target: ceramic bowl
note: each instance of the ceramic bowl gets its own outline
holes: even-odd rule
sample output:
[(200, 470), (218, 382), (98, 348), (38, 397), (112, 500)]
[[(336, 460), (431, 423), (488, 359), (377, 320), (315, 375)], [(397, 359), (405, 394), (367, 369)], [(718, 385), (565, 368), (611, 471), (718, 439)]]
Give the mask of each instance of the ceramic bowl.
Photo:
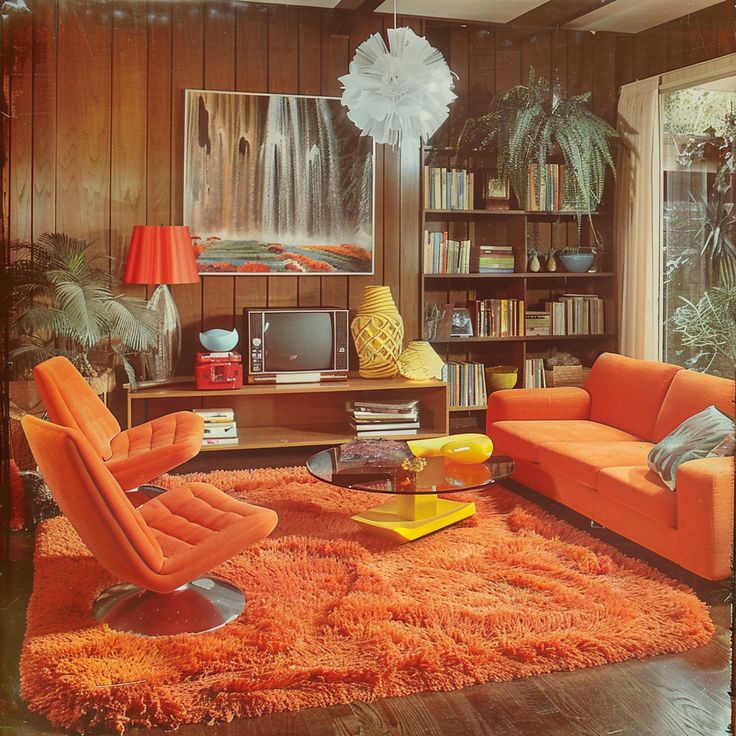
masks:
[(487, 390), (492, 391), (492, 390), (511, 389), (516, 385), (518, 378), (518, 368), (514, 366), (502, 365), (497, 366), (490, 366), (485, 368)]
[(595, 253), (585, 252), (580, 253), (573, 253), (559, 254), (559, 259), (562, 263), (567, 271), (573, 273), (586, 273), (594, 261)]
[(207, 351), (214, 352), (228, 352), (234, 349), (238, 343), (239, 337), (237, 328), (230, 331), (216, 328), (200, 333), (199, 337), (202, 345)]

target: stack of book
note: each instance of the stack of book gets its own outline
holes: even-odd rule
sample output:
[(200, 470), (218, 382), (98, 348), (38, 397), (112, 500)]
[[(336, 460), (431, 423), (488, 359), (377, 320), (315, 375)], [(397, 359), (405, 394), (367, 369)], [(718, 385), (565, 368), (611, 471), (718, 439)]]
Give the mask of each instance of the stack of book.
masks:
[(425, 231), (424, 248), (424, 273), (437, 274), (464, 274), (470, 272), (470, 262), (471, 240), (460, 241), (449, 239), (447, 231), (441, 232)]
[(469, 302), (468, 305), (475, 324), (475, 334), (480, 337), (498, 337), (523, 336), (525, 327), (525, 305), (523, 300), (513, 299), (484, 299)]
[(377, 402), (356, 400), (347, 404), (347, 410), (351, 417), (351, 426), (355, 429), (357, 438), (365, 439), (417, 435), (420, 424), (419, 419), (418, 400)]
[(425, 209), (453, 209), (462, 210), (473, 209), (474, 174), (465, 170), (438, 167), (424, 166)]
[(525, 330), (526, 336), (544, 336), (554, 334), (551, 330), (552, 318), (550, 311), (527, 311), (525, 315)]
[(485, 406), (487, 397), (486, 390), (484, 364), (476, 362), (461, 363), (452, 361), (445, 364), (441, 377), (447, 382), (449, 399), (451, 406), (456, 407), (468, 407)]
[(543, 166), (537, 163), (530, 165), (528, 189), (528, 196), (527, 209), (531, 211), (567, 211), (576, 209), (573, 197), (570, 192), (571, 184), (565, 176), (565, 166), (561, 164), (547, 164)]
[(551, 335), (572, 335), (605, 334), (605, 301), (598, 296), (591, 294), (563, 294), (557, 302), (547, 302), (547, 309), (551, 316)]
[(513, 273), (515, 268), (514, 257), (512, 246), (481, 245), (479, 248), (479, 273)]
[(203, 409), (194, 409), (193, 412), (204, 419), (204, 433), (202, 441), (202, 446), (224, 445), (234, 445), (238, 444), (238, 438), (237, 429), (234, 412), (233, 408), (207, 408)]
[(524, 388), (546, 388), (546, 382), (544, 366), (544, 360), (540, 358), (525, 359), (524, 384)]

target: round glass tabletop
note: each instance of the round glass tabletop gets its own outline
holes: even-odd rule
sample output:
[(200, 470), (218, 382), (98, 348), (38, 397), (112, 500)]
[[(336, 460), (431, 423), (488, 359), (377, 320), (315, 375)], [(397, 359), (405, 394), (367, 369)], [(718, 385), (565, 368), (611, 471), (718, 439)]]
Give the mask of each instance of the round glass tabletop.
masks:
[[(430, 494), (459, 492), (483, 487), (510, 476), (514, 470), (514, 461), (506, 456), (493, 456), (483, 463), (468, 465), (453, 463), (443, 457), (414, 458), (406, 447), (406, 457), (360, 457), (360, 442), (356, 441), (346, 446), (340, 446), (318, 452), (307, 461), (307, 469), (314, 476), (322, 481), (346, 488), (376, 493), (399, 494)], [(405, 458), (409, 460), (408, 467), (401, 467)], [(376, 441), (370, 440), (371, 447), (376, 447)]]

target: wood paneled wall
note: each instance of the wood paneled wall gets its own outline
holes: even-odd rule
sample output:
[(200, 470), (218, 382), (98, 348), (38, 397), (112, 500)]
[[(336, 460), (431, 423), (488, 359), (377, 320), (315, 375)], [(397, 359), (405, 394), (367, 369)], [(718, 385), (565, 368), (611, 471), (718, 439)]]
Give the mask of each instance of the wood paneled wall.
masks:
[[(2, 40), (14, 61), (3, 76), (13, 115), (5, 129), (9, 165), (4, 173), (6, 229), (12, 240), (30, 240), (45, 231), (60, 231), (95, 241), (95, 252), (110, 258), (110, 269), (119, 276), (123, 265), (133, 224), (181, 224), (182, 215), (183, 90), (187, 88), (339, 95), (338, 77), (345, 72), (357, 45), (390, 23), (390, 17), (375, 15), (349, 35), (334, 32), (332, 11), (232, 1), (98, 0), (27, 0), (32, 12), (5, 23)], [(236, 324), (245, 305), (330, 305), (356, 307), (365, 284), (384, 283), (391, 287), (403, 314), (409, 338), (419, 335), (420, 154), (417, 150), (396, 151), (378, 146), (376, 164), (376, 230), (375, 275), (355, 277), (204, 277), (200, 284), (173, 288), (186, 333), (180, 373), (190, 373), (199, 329)], [(456, 74), (458, 95), (447, 130), (451, 140), (466, 115), (477, 113), (495, 92), (525, 80), (530, 64), (548, 78), (556, 73), (570, 93), (593, 89), (593, 108), (611, 121), (615, 115), (617, 83), (640, 71), (650, 60), (648, 41), (608, 34), (499, 27), (402, 18), (441, 49)], [(697, 34), (716, 35), (715, 48), (727, 48), (726, 33), (697, 30), (676, 23), (672, 30), (695, 61), (703, 54)], [(634, 67), (628, 68), (631, 44), (638, 50)], [(142, 287), (133, 287), (131, 293), (144, 294)]]

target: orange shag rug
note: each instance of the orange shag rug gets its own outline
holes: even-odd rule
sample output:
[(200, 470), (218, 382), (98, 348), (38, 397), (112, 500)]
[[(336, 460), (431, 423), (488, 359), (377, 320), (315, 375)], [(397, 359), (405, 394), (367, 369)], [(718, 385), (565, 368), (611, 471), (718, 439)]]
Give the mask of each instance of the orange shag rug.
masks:
[(175, 727), (184, 723), (226, 721), (238, 717), (463, 687), (689, 649), (709, 641), (714, 629), (705, 606), (689, 589), (549, 515), (498, 485), (482, 493), (452, 496), (477, 502), (476, 516), (412, 543), (399, 546), (370, 535), (349, 519), (351, 515), (386, 499), (382, 496), (339, 489), (314, 480), (303, 468), (226, 472), (164, 477), (163, 486), (187, 480), (205, 480), (250, 502), (276, 509), (281, 521), (272, 536), (213, 571), (247, 591), (247, 609), (238, 621), (212, 633), (145, 639), (96, 624), (89, 611), (96, 594), (115, 581), (95, 562), (64, 517), (45, 521), (38, 530), (34, 585), (21, 661), (22, 696), (31, 710), (45, 715), (53, 725), (83, 731), (99, 725), (120, 732), (132, 725)]

